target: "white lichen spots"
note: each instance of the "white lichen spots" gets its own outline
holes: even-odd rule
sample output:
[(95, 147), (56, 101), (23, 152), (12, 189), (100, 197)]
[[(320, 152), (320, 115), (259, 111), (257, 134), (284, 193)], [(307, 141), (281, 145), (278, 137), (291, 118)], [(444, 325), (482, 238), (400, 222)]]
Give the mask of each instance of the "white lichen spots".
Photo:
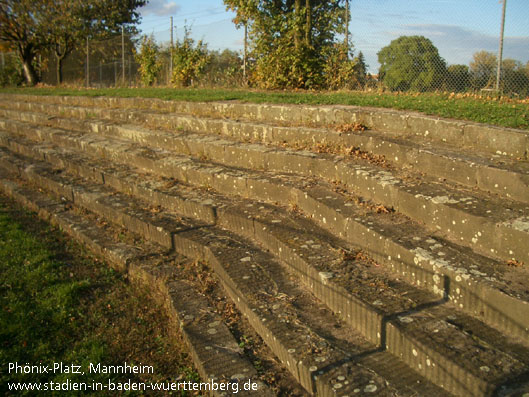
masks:
[(414, 321), (412, 317), (402, 316), (398, 316), (399, 321), (403, 323), (410, 323)]
[(309, 369), (310, 372), (313, 372), (317, 371), (318, 367), (316, 366), (311, 366)]
[(427, 359), (426, 362), (427, 366), (431, 366), (431, 362), (430, 359)]
[(247, 280), (251, 277), (247, 275), (246, 275), (242, 277), (242, 279)]
[(357, 388), (353, 390), (354, 393), (357, 394), (355, 393), (360, 393), (361, 390)]
[(430, 200), (435, 204), (455, 204), (459, 202), (459, 200), (456, 200), (451, 198), (447, 196), (438, 196), (434, 197)]
[(418, 353), (416, 349), (412, 349), (412, 352), (413, 356), (417, 357), (418, 355)]
[(481, 371), (486, 372), (490, 372), (490, 368), (487, 366), (481, 366), (480, 369)]
[(333, 273), (329, 272), (319, 272), (319, 276), (323, 284), (327, 284), (328, 280), (332, 278), (334, 275)]
[(437, 284), (439, 283), (441, 279), (440, 280), (440, 276), (436, 274), (434, 274), (433, 277), (434, 282)]
[(343, 376), (338, 376), (337, 379), (339, 381), (345, 381), (345, 377)]
[(217, 330), (214, 328), (209, 328), (207, 332), (208, 334), (212, 335), (217, 333)]
[(288, 353), (290, 353), (291, 354), (296, 352), (296, 349), (292, 348), (290, 348), (289, 350), (288, 348)]
[(425, 241), (430, 244), (434, 244), (438, 242), (434, 239), (432, 238), (430, 238)]
[(251, 261), (251, 257), (243, 257), (245, 258), (241, 258), (240, 261), (243, 262), (247, 262)]
[(377, 386), (373, 384), (369, 384), (364, 388), (364, 392), (367, 393), (373, 393), (377, 390)]
[(281, 223), (281, 220), (273, 220), (270, 222), (275, 223)]
[(373, 305), (380, 306), (384, 305), (383, 304), (380, 300), (375, 300), (373, 303)]

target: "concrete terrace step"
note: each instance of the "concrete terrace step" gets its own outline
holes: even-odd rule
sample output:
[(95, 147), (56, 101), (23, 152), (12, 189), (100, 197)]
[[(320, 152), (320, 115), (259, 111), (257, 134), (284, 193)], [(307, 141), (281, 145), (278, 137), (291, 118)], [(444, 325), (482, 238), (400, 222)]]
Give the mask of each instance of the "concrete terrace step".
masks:
[[(174, 330), (180, 329), (191, 353), (194, 362), (201, 376), (204, 381), (237, 382), (241, 385), (249, 379), (258, 384), (259, 395), (268, 396), (274, 395), (268, 386), (257, 380), (257, 371), (246, 357), (242, 356), (237, 342), (220, 317), (203, 296), (197, 292), (185, 281), (178, 279), (178, 267), (184, 265), (188, 260), (177, 254), (171, 253), (155, 245), (143, 242), (141, 249), (123, 242), (116, 242), (111, 233), (95, 223), (66, 208), (64, 201), (55, 200), (26, 186), (7, 180), (3, 174), (0, 183), (0, 189), (27, 207), (39, 213), (41, 217), (58, 226), (75, 239), (82, 243), (98, 256), (104, 259), (120, 271), (127, 273), (130, 279), (150, 289), (151, 294), (166, 311), (171, 321), (170, 328)], [(217, 391), (211, 395), (221, 396), (226, 394)], [(243, 391), (236, 395), (255, 395)]]
[[(178, 153), (209, 159), (220, 164), (251, 169), (294, 173), (340, 181), (357, 194), (394, 209), (407, 216), (425, 223), (427, 227), (437, 230), (458, 243), (466, 245), (483, 254), (507, 261), (512, 260), (529, 263), (529, 251), (526, 246), (529, 239), (529, 221), (527, 204), (490, 197), (478, 192), (452, 187), (432, 179), (411, 177), (378, 167), (355, 162), (341, 156), (319, 155), (310, 152), (271, 148), (255, 144), (235, 143), (212, 136), (184, 133), (179, 134), (130, 126), (123, 126), (93, 121), (77, 129), (84, 134), (88, 128), (106, 136), (115, 136), (140, 143), (152, 148), (168, 149)], [(26, 120), (46, 122), (47, 117), (41, 114), (17, 112), (11, 116)]]
[[(326, 229), (356, 245), (365, 248), (373, 258), (412, 282), (428, 288), (441, 297), (447, 296), (462, 309), (483, 319), (487, 322), (521, 337), (527, 343), (528, 327), (526, 323), (528, 306), (527, 287), (523, 282), (528, 279), (524, 270), (503, 265), (479, 256), (421, 230), (420, 225), (392, 215), (371, 213), (359, 210), (344, 197), (323, 186), (317, 187), (314, 182), (303, 180), (298, 181), (292, 176), (270, 175), (263, 173), (253, 174), (200, 163), (186, 158), (179, 158), (169, 154), (165, 158), (160, 150), (154, 158), (151, 151), (147, 157), (144, 149), (110, 138), (82, 138), (56, 130), (43, 128), (40, 133), (51, 132), (47, 139), (63, 145), (63, 149), (55, 150), (47, 144), (37, 145), (7, 135), (1, 136), (1, 142), (10, 149), (29, 156), (43, 158), (54, 165), (108, 184), (119, 190), (136, 194), (155, 204), (176, 209), (183, 202), (188, 203), (188, 216), (198, 217), (211, 224), (219, 210), (209, 202), (172, 197), (163, 182), (150, 184), (138, 183), (133, 171), (125, 168), (127, 164), (140, 165), (140, 169), (163, 176), (189, 182), (197, 186), (211, 187), (227, 195), (237, 193), (255, 200), (266, 200), (296, 206)], [(69, 147), (82, 149), (85, 154), (94, 154), (95, 161), (69, 151)], [(105, 166), (101, 156), (113, 160)]]
[[(69, 106), (37, 103), (19, 102), (15, 105), (4, 103), (3, 108), (15, 107), (20, 111), (37, 111), (56, 116), (69, 116), (87, 119), (95, 117), (128, 123), (134, 122), (154, 128), (214, 133), (234, 139), (272, 144), (290, 145), (297, 148), (306, 147), (334, 152), (344, 152), (353, 148), (358, 148), (365, 153), (358, 153), (366, 158), (366, 152), (380, 157), (375, 159), (400, 167), (410, 167), (416, 171), (444, 179), (470, 187), (474, 187), (519, 201), (529, 202), (529, 162), (510, 158), (496, 154), (480, 154), (475, 150), (463, 152), (460, 146), (456, 147), (439, 142), (421, 142), (412, 136), (405, 137), (401, 136), (395, 137), (383, 132), (374, 131), (350, 132), (338, 132), (333, 128), (289, 127), (227, 119), (201, 118), (190, 115), (132, 109), (82, 108)], [(9, 111), (4, 111), (3, 115), (9, 115)]]
[[(183, 231), (173, 234), (173, 245), (176, 251), (190, 257), (205, 260), (214, 268), (228, 294), (273, 351), (298, 380), (310, 393), (320, 396), (344, 395), (362, 391), (379, 395), (415, 395), (420, 392), (445, 394), (405, 367), (386, 352), (380, 350), (350, 329), (346, 329), (329, 312), (322, 310), (312, 297), (297, 286), (296, 280), (291, 277), (265, 253), (219, 229), (200, 227), (189, 228), (189, 224), (172, 227)], [(106, 214), (106, 219), (135, 229), (137, 222), (147, 222), (141, 218), (132, 223), (122, 216), (114, 217), (108, 214), (119, 211), (137, 214), (138, 204), (128, 208), (124, 205), (125, 198), (114, 198), (123, 204), (119, 209), (101, 210), (101, 197), (93, 207), (99, 209), (98, 215)], [(82, 200), (82, 205), (87, 205), (93, 196)], [(395, 374), (405, 374), (404, 379), (399, 379)], [(42, 175), (36, 182), (44, 182)], [(459, 380), (449, 381), (457, 385)], [(145, 239), (154, 236), (145, 234)], [(11, 183), (3, 181), (3, 186)], [(149, 230), (148, 226), (140, 230)]]
[[(357, 312), (355, 322), (371, 324), (379, 322), (383, 328), (363, 330), (363, 334), (371, 335), (376, 331), (384, 347), (428, 378), (438, 381), (446, 389), (456, 394), (467, 393), (478, 395), (492, 391), (507, 378), (517, 378), (529, 363), (523, 362), (525, 356), (529, 357), (523, 348), (520, 357), (516, 358), (520, 350), (514, 343), (502, 340), (502, 349), (510, 345), (514, 357), (496, 352), (495, 342), (502, 339), (498, 333), (490, 329), (482, 331), (483, 325), (471, 329), (472, 320), (451, 308), (444, 308), (443, 302), (434, 297), (421, 301), (419, 293), (406, 288), (402, 289), (395, 280), (384, 279), (383, 275), (374, 275), (371, 280), (363, 274), (361, 278), (337, 280), (338, 285), (348, 282), (363, 300), (363, 307), (358, 308), (360, 302), (350, 299), (343, 299), (344, 291), (334, 287), (332, 299), (345, 301), (341, 304), (344, 314)], [(169, 224), (160, 221), (160, 215), (152, 216), (153, 220), (149, 221), (149, 214), (139, 214), (141, 205), (124, 205), (125, 198), (117, 194), (104, 194), (111, 197), (111, 202), (100, 196), (102, 188), (88, 184), (82, 189), (79, 181), (45, 170), (46, 165), (38, 164), (28, 169), (15, 158), (10, 158), (8, 163), (17, 166), (20, 172), (32, 181), (61, 195), (73, 198), (74, 203), (78, 203), (140, 233), (145, 237), (158, 241), (158, 234), (154, 235), (148, 231), (163, 228), (166, 232), (158, 231), (165, 236), (171, 233)], [(188, 230), (203, 230), (203, 226), (192, 227), (187, 220), (174, 237), (173, 244)], [(379, 290), (359, 292), (357, 286), (366, 281), (372, 285), (378, 285)], [(376, 316), (371, 318), (367, 315), (358, 316), (358, 311), (366, 313), (365, 301), (374, 302), (369, 310)], [(334, 277), (330, 280), (319, 272), (323, 285), (332, 283)], [(318, 277), (314, 274), (310, 279), (310, 283), (318, 283)], [(491, 369), (493, 363), (498, 371), (496, 379)], [(301, 234), (290, 225), (288, 229), (295, 235)], [(506, 375), (506, 367), (512, 368), (514, 374)], [(78, 189), (69, 184), (72, 179), (77, 182)], [(470, 332), (461, 332), (459, 328), (469, 327)], [(138, 224), (150, 222), (151, 226), (138, 226)], [(286, 278), (277, 276), (269, 279), (282, 280)], [(390, 290), (389, 294), (381, 292), (380, 288)], [(184, 241), (183, 251), (190, 249)], [(440, 349), (448, 341), (449, 348)], [(432, 331), (437, 334), (435, 339), (430, 336)], [(162, 238), (162, 244), (166, 244), (167, 238)], [(468, 369), (475, 364), (474, 371)], [(271, 218), (278, 218), (277, 213)], [(498, 361), (503, 367), (497, 366)]]
[(18, 95), (4, 94), (0, 98), (9, 102), (17, 101), (89, 107), (101, 107), (111, 109), (152, 109), (172, 113), (184, 113), (200, 116), (256, 121), (269, 123), (273, 122), (299, 125), (320, 126), (338, 125), (360, 123), (373, 130), (381, 131), (398, 137), (413, 135), (435, 142), (447, 142), (459, 147), (463, 146), (470, 149), (509, 157), (527, 159), (529, 154), (529, 135), (527, 131), (490, 126), (473, 122), (445, 119), (413, 112), (376, 108), (367, 108), (335, 105), (327, 106), (264, 104), (254, 104), (235, 102), (188, 102), (168, 101), (151, 98), (121, 98), (68, 96), (70, 97)]

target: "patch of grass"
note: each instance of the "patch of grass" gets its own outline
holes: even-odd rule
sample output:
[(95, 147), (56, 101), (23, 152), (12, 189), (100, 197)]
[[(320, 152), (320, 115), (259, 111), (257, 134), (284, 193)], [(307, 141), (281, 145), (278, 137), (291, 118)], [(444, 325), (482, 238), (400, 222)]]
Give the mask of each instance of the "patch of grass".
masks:
[(96, 89), (54, 88), (41, 88), (2, 88), (0, 92), (24, 94), (78, 96), (105, 96), (158, 98), (168, 100), (193, 101), (236, 101), (260, 103), (310, 104), (315, 105), (319, 104), (330, 105), (337, 104), (376, 107), (415, 111), (437, 116), (485, 123), (499, 126), (523, 129), (529, 129), (529, 100), (515, 100), (507, 98), (486, 97), (470, 94), (438, 93), (388, 93), (366, 92), (302, 92), (280, 91), (262, 91), (243, 89), (183, 89), (161, 88), (118, 88)]
[[(0, 197), (0, 395), (34, 395), (34, 392), (9, 391), (8, 383), (17, 382), (47, 383), (52, 382), (122, 382), (160, 382), (178, 379), (198, 381), (198, 373), (193, 369), (182, 340), (167, 329), (168, 319), (145, 292), (128, 283), (125, 277), (101, 262), (89, 257), (83, 249), (57, 230), (15, 206), (10, 200)], [(80, 365), (85, 374), (74, 374), (62, 372), (15, 374), (8, 372), (9, 363), (52, 366), (56, 363)], [(124, 363), (154, 366), (154, 374), (87, 374), (88, 364), (120, 365)], [(142, 395), (137, 392), (116, 393), (106, 391), (98, 395)], [(79, 392), (70, 391), (60, 395), (78, 395)]]

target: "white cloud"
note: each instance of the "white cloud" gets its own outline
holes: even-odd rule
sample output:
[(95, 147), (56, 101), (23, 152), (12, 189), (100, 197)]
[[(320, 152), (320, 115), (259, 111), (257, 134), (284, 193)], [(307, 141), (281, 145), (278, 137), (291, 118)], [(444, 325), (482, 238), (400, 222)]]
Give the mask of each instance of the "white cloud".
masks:
[(174, 1), (162, 0), (150, 0), (145, 6), (140, 8), (142, 16), (156, 15), (154, 16), (167, 16), (176, 14), (180, 10), (181, 6)]

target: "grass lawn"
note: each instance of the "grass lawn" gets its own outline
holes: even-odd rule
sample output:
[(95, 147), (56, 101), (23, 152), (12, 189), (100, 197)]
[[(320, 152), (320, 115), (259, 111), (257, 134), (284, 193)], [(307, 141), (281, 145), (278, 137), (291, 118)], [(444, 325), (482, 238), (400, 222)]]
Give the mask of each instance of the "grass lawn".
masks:
[(87, 89), (63, 88), (46, 88), (10, 88), (0, 89), (0, 92), (45, 95), (73, 95), (159, 98), (169, 100), (192, 101), (221, 101), (232, 100), (255, 103), (318, 104), (335, 104), (391, 108), (395, 109), (417, 111), (427, 114), (456, 119), (473, 121), (500, 126), (523, 129), (529, 129), (529, 99), (521, 100), (489, 98), (471, 94), (437, 93), (387, 93), (365, 92), (314, 92), (262, 91), (243, 89), (183, 89), (161, 88), (131, 88)]
[[(191, 364), (182, 340), (169, 336), (166, 317), (149, 298), (145, 292), (127, 282), (123, 275), (113, 271), (106, 264), (89, 257), (83, 249), (59, 231), (26, 212), (4, 197), (0, 197), (0, 395), (34, 395), (34, 392), (9, 391), (8, 382), (46, 382), (51, 387), (49, 382), (118, 382), (161, 382), (174, 379), (197, 380), (198, 376)], [(123, 365), (124, 362), (154, 366), (154, 374), (76, 374), (56, 372), (15, 375), (9, 372), (9, 363), (36, 366), (62, 363), (66, 366), (80, 365), (82, 370), (87, 370), (89, 363), (107, 365)], [(134, 393), (120, 393), (104, 391), (97, 395), (137, 395)], [(53, 394), (76, 395), (80, 393), (60, 391)]]

